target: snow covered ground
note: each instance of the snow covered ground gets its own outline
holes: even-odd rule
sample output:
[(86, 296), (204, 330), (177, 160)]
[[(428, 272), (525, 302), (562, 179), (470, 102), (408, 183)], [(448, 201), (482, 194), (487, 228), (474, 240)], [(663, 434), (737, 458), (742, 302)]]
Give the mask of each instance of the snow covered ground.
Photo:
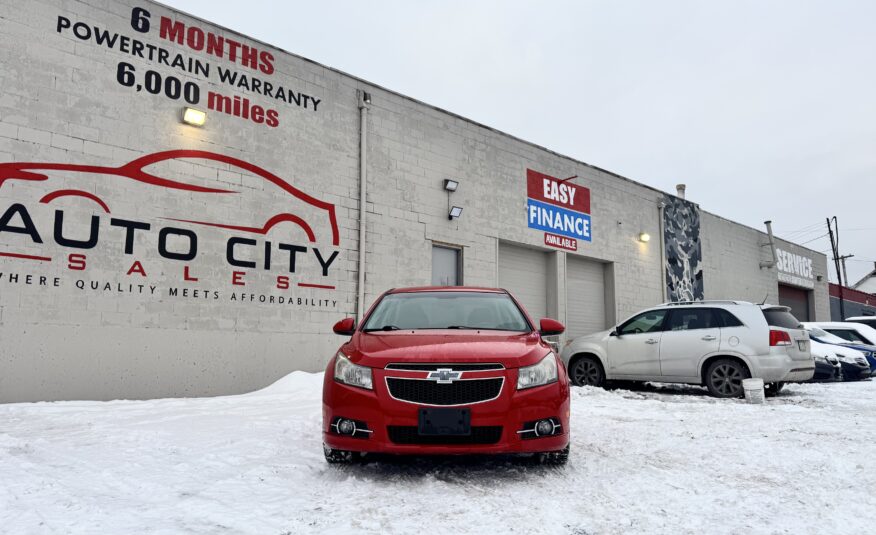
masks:
[(294, 373), (264, 390), (243, 396), (197, 399), (19, 404), (0, 405), (0, 532), (14, 534), (246, 533), (250, 534), (365, 533), (566, 533), (570, 534), (625, 533), (874, 533), (876, 504), (876, 382), (792, 386), (763, 406), (711, 399), (695, 388), (646, 388), (635, 391), (573, 388), (572, 456), (565, 468), (545, 468), (505, 459), (422, 459), (341, 467), (329, 466), (323, 460), (320, 437), (321, 374)]

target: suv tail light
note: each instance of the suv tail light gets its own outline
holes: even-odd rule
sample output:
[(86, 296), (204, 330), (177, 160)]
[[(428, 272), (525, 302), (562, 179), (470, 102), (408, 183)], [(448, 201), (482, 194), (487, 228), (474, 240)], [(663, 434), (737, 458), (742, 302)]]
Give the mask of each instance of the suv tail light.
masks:
[(784, 331), (774, 330), (770, 330), (770, 346), (791, 346), (792, 344), (791, 339), (789, 333)]

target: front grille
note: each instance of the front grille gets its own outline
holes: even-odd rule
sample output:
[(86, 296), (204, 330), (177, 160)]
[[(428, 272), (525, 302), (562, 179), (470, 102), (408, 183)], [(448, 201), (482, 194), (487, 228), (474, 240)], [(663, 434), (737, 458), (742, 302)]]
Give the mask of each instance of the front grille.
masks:
[(395, 378), (386, 378), (387, 386), (392, 397), (397, 399), (414, 403), (443, 406), (471, 404), (496, 399), (499, 395), (505, 378), (498, 378), (459, 380), (445, 384), (440, 384), (436, 381), (430, 380)]
[(389, 439), (394, 443), (399, 444), (444, 445), (489, 444), (495, 444), (500, 440), (503, 428), (499, 426), (472, 426), (470, 435), (419, 435), (417, 426), (388, 426)]
[(440, 369), (449, 368), (455, 371), (473, 371), (496, 370), (501, 370), (505, 368), (502, 364), (494, 363), (450, 363), (444, 364), (422, 363), (393, 363), (387, 365), (384, 369), (391, 370), (424, 371), (434, 371)]

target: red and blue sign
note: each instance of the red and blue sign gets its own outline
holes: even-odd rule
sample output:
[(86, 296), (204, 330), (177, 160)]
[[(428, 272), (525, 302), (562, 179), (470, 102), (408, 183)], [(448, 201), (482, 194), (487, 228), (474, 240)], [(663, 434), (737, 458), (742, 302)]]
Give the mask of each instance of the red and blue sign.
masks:
[(527, 174), (527, 213), (528, 227), (546, 232), (545, 244), (549, 244), (547, 234), (571, 239), (569, 242), (553, 240), (551, 244), (564, 248), (575, 250), (577, 246), (576, 240), (591, 241), (590, 192), (588, 188), (562, 180), (528, 169)]

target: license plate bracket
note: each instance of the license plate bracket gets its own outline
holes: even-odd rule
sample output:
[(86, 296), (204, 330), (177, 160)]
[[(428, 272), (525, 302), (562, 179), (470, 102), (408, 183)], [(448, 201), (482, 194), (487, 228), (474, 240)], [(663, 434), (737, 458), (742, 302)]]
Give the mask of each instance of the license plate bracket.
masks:
[(466, 408), (419, 408), (418, 433), (425, 436), (468, 436), (471, 434), (470, 409)]

